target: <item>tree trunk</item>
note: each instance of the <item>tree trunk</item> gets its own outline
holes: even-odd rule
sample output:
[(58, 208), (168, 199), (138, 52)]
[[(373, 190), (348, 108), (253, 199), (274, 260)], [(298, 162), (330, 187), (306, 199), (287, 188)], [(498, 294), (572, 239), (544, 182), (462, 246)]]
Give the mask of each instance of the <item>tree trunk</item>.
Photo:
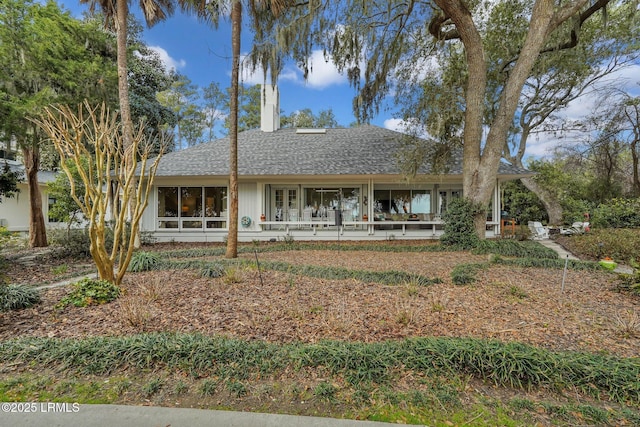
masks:
[[(548, 215), (549, 224), (554, 225), (558, 225), (562, 224), (563, 209), (557, 197), (552, 193), (539, 184), (532, 178), (522, 178), (521, 181), (525, 187), (536, 195), (542, 203)], [(530, 134), (530, 125), (521, 120), (521, 126), (522, 130), (519, 147), (516, 155), (512, 157), (506, 149), (505, 151), (507, 160), (517, 167), (524, 168), (522, 160), (526, 149), (526, 142)]]
[[(476, 204), (484, 206), (489, 203), (495, 187), (497, 174), (502, 154), (524, 84), (530, 73), (550, 31), (554, 17), (555, 6), (553, 0), (537, 0), (532, 11), (528, 33), (518, 58), (510, 72), (502, 93), (495, 118), (491, 124), (484, 145), (482, 136), (485, 94), (487, 79), (487, 68), (482, 39), (473, 21), (471, 14), (462, 0), (436, 0), (437, 4), (454, 23), (464, 46), (469, 74), (465, 95), (466, 103), (464, 131), (463, 188), (464, 196)], [(473, 218), (479, 238), (484, 238), (486, 230), (485, 213), (480, 212)], [(559, 25), (556, 21), (552, 25)]]
[(632, 159), (633, 169), (633, 195), (636, 197), (640, 197), (640, 164), (638, 150), (638, 144), (640, 140), (639, 138), (632, 143), (631, 148)]
[(117, 0), (116, 26), (117, 34), (117, 60), (119, 100), (120, 116), (122, 124), (124, 143), (125, 147), (129, 147), (132, 143), (133, 135), (133, 127), (130, 109), (129, 96), (127, 54), (127, 44), (128, 32), (127, 28), (128, 6), (127, 0)]
[[(464, 3), (460, 0), (454, 1), (436, 0), (437, 4), (454, 23), (460, 35), (460, 39), (464, 45), (469, 74), (465, 94), (466, 108), (463, 135), (463, 192), (465, 197), (476, 203), (488, 203), (492, 190), (484, 181), (481, 150), (480, 141), (482, 140), (484, 103), (487, 80), (487, 67), (482, 38), (475, 25), (472, 16)], [(482, 212), (475, 215), (474, 222), (478, 236), (484, 240), (486, 232), (486, 215)], [(495, 185), (495, 178), (491, 185)]]
[(48, 246), (46, 231), (46, 227), (43, 214), (41, 192), (38, 184), (39, 152), (37, 148), (23, 146), (22, 151), (24, 159), (28, 188), (30, 205), (29, 216), (29, 244), (31, 248)]
[(542, 187), (532, 178), (522, 178), (521, 181), (525, 187), (534, 193), (540, 200), (544, 206), (548, 216), (550, 225), (561, 225), (563, 221), (562, 219), (563, 215), (563, 209), (556, 197), (553, 194)]
[[(117, 55), (118, 85), (120, 116), (122, 127), (123, 144), (126, 153), (130, 153), (124, 158), (125, 165), (130, 165), (136, 161), (136, 154), (133, 150), (127, 151), (126, 149), (132, 145), (133, 141), (133, 124), (130, 107), (129, 96), (128, 73), (127, 47), (128, 33), (127, 21), (129, 8), (127, 0), (117, 0), (116, 26), (117, 32)], [(135, 184), (130, 187), (132, 194), (128, 197), (132, 204), (136, 197), (136, 186)], [(140, 248), (140, 241), (139, 230), (135, 235), (135, 247)], [(135, 208), (131, 205), (123, 208), (133, 212)], [(131, 220), (130, 215), (127, 219)]]
[(231, 13), (232, 29), (232, 69), (230, 103), (230, 156), (230, 176), (229, 201), (230, 205), (229, 214), (229, 232), (226, 251), (226, 258), (237, 258), (238, 248), (238, 169), (237, 154), (238, 136), (238, 112), (239, 90), (239, 68), (240, 46), (240, 39), (242, 12), (241, 2), (237, 0), (233, 4)]

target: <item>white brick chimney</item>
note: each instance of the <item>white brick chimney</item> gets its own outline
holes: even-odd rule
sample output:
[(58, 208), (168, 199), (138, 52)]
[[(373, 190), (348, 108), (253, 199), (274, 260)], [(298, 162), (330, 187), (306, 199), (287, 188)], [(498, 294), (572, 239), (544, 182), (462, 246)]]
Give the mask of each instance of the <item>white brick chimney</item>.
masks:
[(279, 93), (276, 85), (263, 84), (261, 94), (261, 130), (264, 132), (273, 132), (280, 128), (279, 103)]

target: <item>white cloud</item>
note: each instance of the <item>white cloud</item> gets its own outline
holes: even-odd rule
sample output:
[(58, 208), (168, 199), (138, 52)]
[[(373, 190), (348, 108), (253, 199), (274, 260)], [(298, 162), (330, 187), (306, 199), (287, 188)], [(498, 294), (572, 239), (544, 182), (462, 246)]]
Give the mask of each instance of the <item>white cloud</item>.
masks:
[[(315, 50), (312, 54), (309, 60), (310, 70), (309, 75), (305, 81), (302, 70), (297, 67), (285, 66), (278, 78), (278, 82), (288, 81), (314, 89), (323, 89), (335, 85), (339, 85), (348, 83), (346, 75), (339, 72), (331, 60), (325, 60), (322, 50)], [(242, 66), (241, 78), (244, 83), (249, 84), (262, 84), (264, 81), (264, 76), (261, 68), (252, 71), (249, 66)], [(245, 63), (246, 53), (241, 57), (241, 63)], [(270, 76), (267, 74), (267, 81), (270, 81)]]
[(400, 132), (404, 132), (406, 127), (406, 123), (401, 119), (395, 118), (392, 118), (384, 120), (383, 124), (384, 128), (391, 130)]
[(305, 84), (311, 88), (322, 89), (334, 85), (339, 85), (348, 83), (347, 77), (344, 73), (340, 73), (336, 67), (332, 62), (330, 58), (325, 59), (324, 54), (321, 50), (314, 50), (309, 60), (309, 74)]
[[(265, 79), (263, 69), (259, 67), (252, 71), (249, 66), (245, 62), (246, 54), (241, 56), (241, 66), (240, 79), (245, 84), (253, 85), (265, 83)], [(296, 82), (299, 80), (295, 70), (285, 67), (281, 72), (278, 79), (279, 82), (288, 81)], [(266, 82), (270, 83), (270, 73), (267, 73)], [(226, 74), (230, 75), (230, 72)]]
[(167, 71), (174, 70), (176, 71), (185, 68), (187, 64), (184, 59), (175, 59), (169, 55), (169, 54), (164, 48), (157, 46), (149, 46), (149, 48), (158, 54)]

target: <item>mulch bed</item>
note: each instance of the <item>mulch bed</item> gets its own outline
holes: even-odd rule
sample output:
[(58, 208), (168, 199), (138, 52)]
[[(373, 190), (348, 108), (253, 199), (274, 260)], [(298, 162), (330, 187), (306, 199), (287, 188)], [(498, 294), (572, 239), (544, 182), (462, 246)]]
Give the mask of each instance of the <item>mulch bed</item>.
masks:
[(415, 272), (428, 277), (440, 277), (444, 283), (423, 287), (413, 287), (403, 283), (392, 285), (367, 284), (354, 280), (326, 280), (295, 275), (284, 272), (262, 271), (263, 285), (255, 268), (237, 270), (236, 284), (225, 278), (212, 279), (201, 278), (198, 271), (165, 271), (127, 274), (124, 284), (125, 295), (110, 304), (85, 308), (68, 307), (58, 311), (53, 307), (69, 290), (68, 286), (42, 291), (42, 303), (30, 309), (0, 314), (0, 340), (18, 336), (79, 337), (102, 335), (122, 335), (153, 331), (190, 332), (226, 335), (244, 339), (258, 339), (273, 342), (315, 342), (325, 339), (334, 339), (370, 342), (419, 336), (475, 337), (523, 342), (551, 349), (602, 352), (629, 357), (640, 355), (640, 336), (631, 324), (640, 311), (640, 298), (614, 291), (614, 275), (602, 272), (568, 271), (565, 281), (565, 291), (561, 292), (562, 270), (509, 267), (496, 265), (479, 272), (477, 283), (465, 286), (453, 285), (449, 275), (454, 266), (465, 263), (486, 261), (486, 257), (461, 252), (443, 253), (392, 253), (353, 251), (306, 250), (258, 254), (261, 260), (278, 261), (304, 265), (337, 266), (361, 270), (395, 270)]

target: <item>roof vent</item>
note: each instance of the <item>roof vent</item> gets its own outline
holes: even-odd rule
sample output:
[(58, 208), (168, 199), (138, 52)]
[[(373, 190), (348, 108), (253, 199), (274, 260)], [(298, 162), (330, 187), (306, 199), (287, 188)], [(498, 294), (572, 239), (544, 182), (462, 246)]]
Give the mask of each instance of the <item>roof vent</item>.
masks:
[(296, 131), (297, 134), (326, 134), (326, 129), (314, 128), (298, 128)]

